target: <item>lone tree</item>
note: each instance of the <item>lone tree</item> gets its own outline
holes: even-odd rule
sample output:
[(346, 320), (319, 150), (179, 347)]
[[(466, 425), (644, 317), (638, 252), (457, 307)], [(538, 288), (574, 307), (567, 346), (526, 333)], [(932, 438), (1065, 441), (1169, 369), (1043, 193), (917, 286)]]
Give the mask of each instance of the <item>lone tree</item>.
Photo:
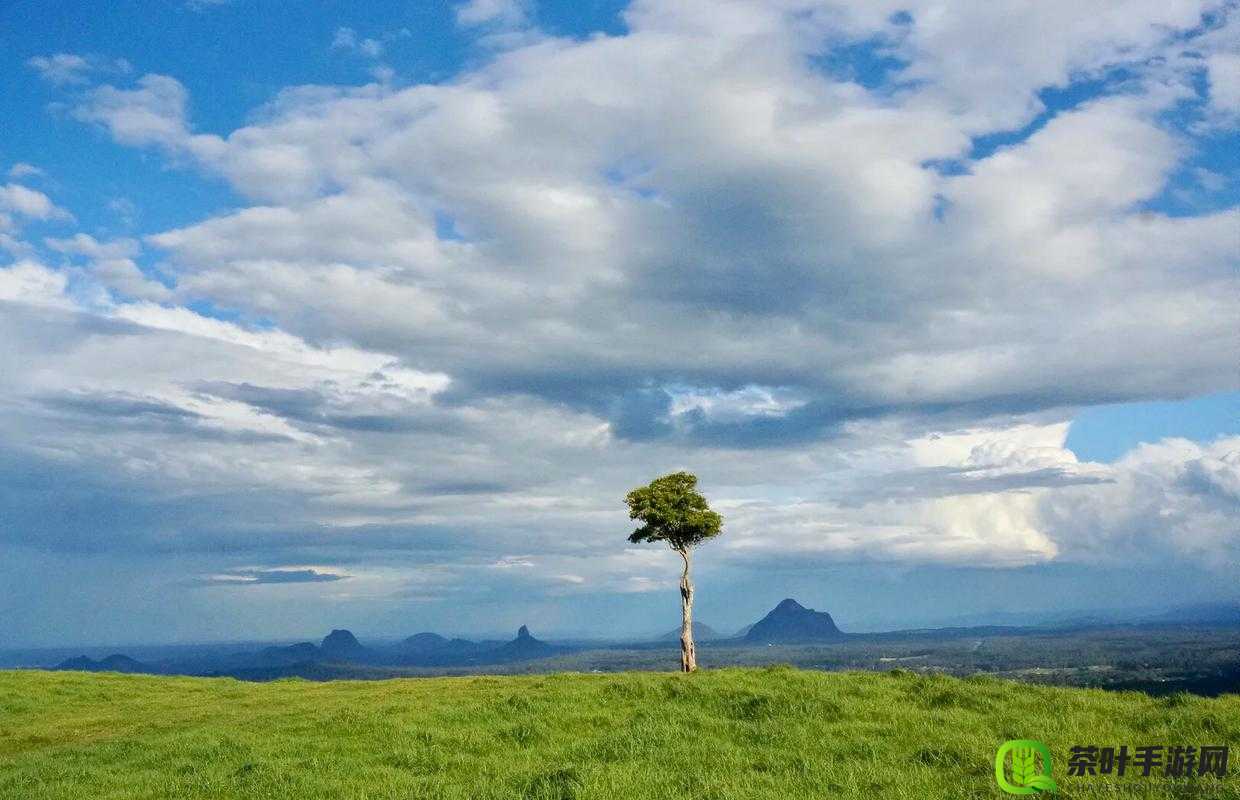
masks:
[(681, 666), (683, 672), (693, 672), (697, 667), (692, 625), (693, 586), (690, 577), (691, 548), (721, 533), (722, 516), (710, 509), (705, 498), (696, 491), (697, 477), (682, 471), (657, 478), (648, 485), (632, 490), (626, 497), (631, 519), (638, 520), (643, 524), (629, 536), (629, 541), (635, 543), (665, 541), (682, 558), (684, 566), (680, 586), (682, 611), (681, 642)]

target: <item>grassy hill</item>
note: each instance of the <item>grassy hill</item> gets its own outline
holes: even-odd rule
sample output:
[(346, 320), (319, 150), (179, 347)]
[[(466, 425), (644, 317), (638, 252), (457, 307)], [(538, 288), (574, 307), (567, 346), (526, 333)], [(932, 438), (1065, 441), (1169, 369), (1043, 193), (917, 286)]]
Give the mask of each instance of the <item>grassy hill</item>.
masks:
[(997, 798), (992, 768), (997, 747), (1007, 739), (1036, 738), (1051, 745), (1061, 798), (1240, 797), (1240, 763), (1233, 763), (1227, 778), (1068, 777), (1067, 752), (1072, 745), (1225, 744), (1240, 748), (1240, 695), (1203, 699), (1179, 694), (1157, 699), (1142, 694), (1026, 685), (985, 678), (959, 679), (903, 673), (827, 673), (776, 668), (711, 670), (691, 676), (651, 673), (446, 678), (322, 683), (289, 680), (263, 684), (211, 679), (26, 671), (0, 672), (0, 796), (3, 800), (189, 798), (295, 798), (299, 800), (594, 798), (601, 800), (715, 798)]

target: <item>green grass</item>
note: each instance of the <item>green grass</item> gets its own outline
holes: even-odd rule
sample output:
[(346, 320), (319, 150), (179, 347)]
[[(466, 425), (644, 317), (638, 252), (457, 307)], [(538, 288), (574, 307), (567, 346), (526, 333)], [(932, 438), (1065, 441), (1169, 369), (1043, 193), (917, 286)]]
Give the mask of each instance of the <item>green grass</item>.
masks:
[(1240, 696), (1152, 698), (1142, 694), (1026, 685), (985, 678), (959, 679), (903, 673), (826, 673), (777, 668), (709, 670), (692, 676), (651, 673), (446, 678), (322, 683), (291, 681), (257, 684), (231, 680), (26, 671), (0, 672), (0, 797), (24, 800), (140, 800), (144, 798), (281, 798), (339, 800), (389, 798), (669, 800), (676, 798), (1005, 798), (993, 781), (996, 748), (1007, 739), (1032, 738), (1048, 742), (1055, 757), (1055, 777), (1065, 798), (1240, 797), (1240, 778), (1067, 777), (1067, 751), (1071, 745), (1240, 744)]

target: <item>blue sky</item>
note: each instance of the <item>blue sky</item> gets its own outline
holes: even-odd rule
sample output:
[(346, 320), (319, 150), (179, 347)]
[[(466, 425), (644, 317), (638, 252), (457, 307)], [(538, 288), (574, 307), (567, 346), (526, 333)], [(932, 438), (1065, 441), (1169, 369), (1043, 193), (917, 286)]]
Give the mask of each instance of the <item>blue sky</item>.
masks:
[(1199, 441), (1209, 441), (1221, 436), (1233, 436), (1240, 433), (1240, 395), (1232, 392), (1201, 396), (1187, 400), (1106, 405), (1081, 409), (1074, 420), (1065, 445), (1081, 458), (1096, 461), (1114, 461), (1142, 442), (1153, 442), (1168, 438), (1178, 437)]
[(1063, 1), (1001, 12), (985, 4), (759, 0), (668, 2), (277, 3), (200, 1), (0, 4), (0, 321), (7, 385), (0, 390), (0, 608), (18, 645), (299, 636), (347, 626), (366, 634), (496, 633), (523, 623), (558, 634), (649, 633), (675, 622), (675, 560), (664, 550), (627, 545), (626, 489), (672, 469), (692, 469), (727, 520), (727, 535), (700, 554), (702, 619), (736, 629), (788, 595), (833, 612), (846, 629), (894, 627), (996, 614), (1236, 600), (1240, 474), (1240, 50), (1235, 3), (1134, 0), (1089, 12)]

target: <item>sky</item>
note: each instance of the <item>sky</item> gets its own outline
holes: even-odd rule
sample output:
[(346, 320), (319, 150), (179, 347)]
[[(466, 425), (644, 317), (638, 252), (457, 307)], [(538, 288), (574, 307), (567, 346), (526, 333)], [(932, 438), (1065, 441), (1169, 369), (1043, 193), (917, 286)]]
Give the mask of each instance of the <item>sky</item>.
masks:
[(364, 637), (509, 634), (524, 622), (542, 636), (639, 636), (676, 626), (678, 559), (663, 546), (630, 544), (625, 492), (666, 472), (689, 469), (726, 524), (696, 556), (697, 618), (730, 633), (790, 595), (857, 631), (1100, 609), (1141, 610), (1240, 599), (1240, 7), (1215, 1), (731, 0), (345, 2), (4, 0), (0, 15), (0, 647), (312, 637), (343, 626)]

